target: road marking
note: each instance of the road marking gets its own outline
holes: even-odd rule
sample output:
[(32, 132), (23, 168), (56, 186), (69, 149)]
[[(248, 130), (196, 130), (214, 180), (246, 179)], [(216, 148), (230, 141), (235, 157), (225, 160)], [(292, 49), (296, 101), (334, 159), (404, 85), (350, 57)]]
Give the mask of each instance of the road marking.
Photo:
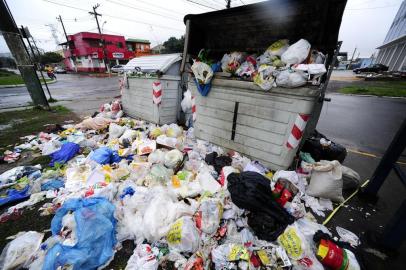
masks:
[[(347, 151), (352, 153), (357, 154), (364, 156), (376, 158), (381, 158), (381, 157), (374, 154), (362, 151), (360, 151), (352, 149), (347, 149)], [(396, 163), (400, 164), (401, 165), (406, 165), (406, 162), (402, 161), (397, 161)]]

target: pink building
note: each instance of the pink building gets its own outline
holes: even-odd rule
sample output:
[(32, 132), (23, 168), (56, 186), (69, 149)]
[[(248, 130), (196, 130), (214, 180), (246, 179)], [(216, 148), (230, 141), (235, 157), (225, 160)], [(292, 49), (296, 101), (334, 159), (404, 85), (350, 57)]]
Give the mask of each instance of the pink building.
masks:
[[(68, 42), (62, 43), (64, 47), (64, 55), (65, 57), (64, 62), (67, 70), (82, 72), (106, 72), (106, 67), (104, 61), (104, 56), (102, 44), (100, 40), (100, 35), (97, 33), (82, 32), (72, 35), (68, 35)], [(134, 53), (127, 50), (125, 37), (116, 35), (102, 34), (102, 38), (105, 42), (105, 49), (108, 62), (110, 67), (119, 64), (124, 64), (134, 57)]]

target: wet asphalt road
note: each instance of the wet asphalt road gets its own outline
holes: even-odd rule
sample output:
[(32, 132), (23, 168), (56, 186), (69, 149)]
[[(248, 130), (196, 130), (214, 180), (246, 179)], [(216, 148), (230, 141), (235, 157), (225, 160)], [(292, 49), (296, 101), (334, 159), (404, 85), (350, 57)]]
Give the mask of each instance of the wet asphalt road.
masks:
[(324, 103), (323, 109), (317, 127), (318, 131), (333, 139), (337, 142), (349, 147), (379, 155), (383, 154), (390, 143), (406, 115), (406, 99), (383, 98), (375, 97), (363, 97), (343, 95), (331, 93), (326, 96), (331, 98), (331, 102)]
[[(116, 76), (109, 78), (96, 78), (83, 75), (57, 74), (58, 82), (48, 85), (51, 93), (52, 97), (58, 100), (58, 104), (64, 105), (80, 115), (90, 114), (99, 108), (100, 104), (110, 101), (116, 96), (120, 95), (118, 84), (118, 79)], [(6, 88), (0, 89), (0, 110), (13, 108), (27, 106), (31, 100), (25, 86), (16, 88)], [(44, 91), (46, 89), (44, 85)]]
[[(340, 81), (331, 81), (327, 96), (332, 98), (331, 103), (325, 103), (318, 125), (318, 130), (330, 138), (348, 147), (380, 155), (385, 151), (401, 123), (406, 116), (406, 99), (401, 99), (349, 96), (334, 93), (342, 84), (352, 83), (345, 80), (352, 74), (340, 72)], [(57, 83), (49, 85), (52, 95), (62, 104), (80, 115), (89, 115), (99, 108), (100, 104), (110, 101), (119, 94), (118, 77), (106, 78), (98, 78), (79, 75), (59, 74)], [(0, 109), (25, 106), (31, 101), (25, 87), (16, 88), (0, 89)]]

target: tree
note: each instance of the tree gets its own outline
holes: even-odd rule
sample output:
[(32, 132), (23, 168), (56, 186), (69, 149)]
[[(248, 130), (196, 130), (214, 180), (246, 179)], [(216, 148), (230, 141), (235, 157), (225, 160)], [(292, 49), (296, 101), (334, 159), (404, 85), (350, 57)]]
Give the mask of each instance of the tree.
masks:
[(11, 68), (16, 69), (17, 67), (17, 66), (14, 59), (10, 57), (0, 57), (0, 68)]
[(178, 39), (175, 37), (171, 37), (166, 41), (163, 44), (164, 48), (163, 53), (176, 53), (183, 52), (184, 42), (184, 36), (183, 36), (179, 39)]
[(40, 63), (44, 65), (47, 64), (54, 63), (58, 63), (62, 61), (63, 59), (63, 58), (59, 53), (53, 52), (46, 52), (40, 56)]

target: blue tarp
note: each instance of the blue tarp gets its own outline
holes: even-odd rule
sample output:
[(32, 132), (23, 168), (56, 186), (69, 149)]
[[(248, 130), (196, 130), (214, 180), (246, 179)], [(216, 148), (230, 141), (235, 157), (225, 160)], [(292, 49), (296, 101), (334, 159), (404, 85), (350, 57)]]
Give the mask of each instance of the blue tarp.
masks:
[(56, 213), (51, 223), (51, 229), (53, 236), (58, 235), (62, 227), (62, 218), (72, 210), (75, 218), (77, 243), (72, 246), (63, 245), (59, 243), (53, 246), (47, 253), (44, 261), (43, 270), (53, 270), (65, 265), (72, 265), (74, 270), (86, 270), (95, 269), (109, 261), (114, 254), (113, 249), (116, 243), (115, 231), (116, 221), (114, 217), (114, 205), (110, 203), (106, 198), (98, 197), (93, 198), (79, 199), (71, 199), (65, 202), (62, 206)]

